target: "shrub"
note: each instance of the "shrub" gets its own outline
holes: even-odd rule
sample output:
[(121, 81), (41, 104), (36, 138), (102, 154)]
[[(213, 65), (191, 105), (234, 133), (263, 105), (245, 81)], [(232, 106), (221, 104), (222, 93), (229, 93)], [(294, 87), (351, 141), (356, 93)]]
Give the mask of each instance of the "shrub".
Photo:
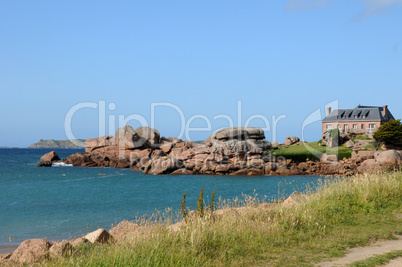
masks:
[(188, 214), (188, 212), (186, 206), (186, 196), (187, 192), (186, 191), (183, 195), (183, 197), (181, 201), (180, 200), (181, 208), (181, 213), (183, 218), (186, 219), (186, 218)]
[(203, 197), (204, 193), (204, 189), (202, 188), (200, 191), (199, 197), (198, 195), (197, 198), (197, 210), (199, 213), (202, 218), (204, 214), (204, 201)]
[(391, 120), (383, 125), (379, 127), (379, 128), (373, 135), (373, 137), (377, 140), (389, 145), (402, 145), (402, 124), (400, 119), (396, 120)]

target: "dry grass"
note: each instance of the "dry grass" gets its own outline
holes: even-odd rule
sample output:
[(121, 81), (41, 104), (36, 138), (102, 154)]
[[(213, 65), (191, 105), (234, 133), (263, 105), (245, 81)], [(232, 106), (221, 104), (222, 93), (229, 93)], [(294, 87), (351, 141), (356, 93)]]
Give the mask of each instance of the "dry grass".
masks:
[(142, 221), (147, 230), (129, 241), (117, 244), (82, 246), (73, 257), (57, 262), (47, 262), (46, 265), (67, 266), (248, 266), (252, 265), (287, 266), (309, 266), (329, 258), (342, 256), (348, 247), (363, 245), (374, 239), (383, 238), (392, 238), (392, 233), (402, 233), (402, 222), (394, 214), (401, 214), (402, 190), (402, 172), (397, 172), (355, 176), (351, 178), (322, 181), (318, 189), (310, 189), (307, 200), (299, 205), (284, 206), (280, 204), (266, 203), (257, 196), (245, 196), (244, 200), (220, 200), (217, 204), (220, 209), (214, 213), (206, 212), (202, 218), (191, 212), (186, 223), (182, 223), (179, 231), (174, 232), (166, 225), (177, 219), (177, 213), (158, 214), (150, 221)]

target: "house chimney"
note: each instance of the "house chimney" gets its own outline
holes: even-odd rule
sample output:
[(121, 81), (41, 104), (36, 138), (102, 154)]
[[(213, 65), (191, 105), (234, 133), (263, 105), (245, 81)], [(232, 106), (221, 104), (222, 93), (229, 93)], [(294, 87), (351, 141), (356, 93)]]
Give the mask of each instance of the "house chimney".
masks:
[(385, 105), (383, 107), (383, 115), (385, 119), (388, 119), (388, 107), (389, 106)]
[(331, 112), (331, 107), (327, 107), (327, 117)]

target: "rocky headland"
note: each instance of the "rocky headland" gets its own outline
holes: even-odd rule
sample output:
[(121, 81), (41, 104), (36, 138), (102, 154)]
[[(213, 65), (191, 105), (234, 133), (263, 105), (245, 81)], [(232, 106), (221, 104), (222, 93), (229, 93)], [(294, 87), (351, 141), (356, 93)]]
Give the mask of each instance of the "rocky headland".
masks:
[(85, 143), (85, 139), (67, 140), (55, 140), (51, 139), (47, 140), (40, 139), (39, 141), (29, 146), (28, 148), (85, 148), (86, 144)]
[[(356, 153), (349, 159), (338, 159), (337, 155), (322, 154), (319, 160), (309, 160), (298, 162), (282, 157), (274, 157), (270, 151), (272, 144), (265, 140), (263, 129), (251, 127), (226, 128), (216, 131), (201, 144), (172, 137), (161, 137), (159, 131), (145, 126), (135, 129), (128, 125), (118, 129), (114, 135), (88, 139), (86, 142), (85, 153), (76, 153), (63, 160), (59, 159), (55, 151), (43, 156), (38, 166), (50, 166), (55, 162), (61, 162), (75, 166), (96, 167), (131, 168), (137, 171), (141, 171), (146, 174), (171, 174), (176, 175), (181, 174), (228, 175), (337, 175), (348, 176), (361, 172), (370, 171), (398, 166), (401, 162), (401, 152), (395, 150), (363, 152)], [(298, 137), (289, 137), (285, 142), (291, 144), (300, 143)]]

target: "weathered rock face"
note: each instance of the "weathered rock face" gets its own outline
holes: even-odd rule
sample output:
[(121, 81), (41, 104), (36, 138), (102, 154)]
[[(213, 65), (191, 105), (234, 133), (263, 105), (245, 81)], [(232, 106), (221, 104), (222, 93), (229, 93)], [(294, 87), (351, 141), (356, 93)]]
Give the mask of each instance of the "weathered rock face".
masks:
[(116, 132), (115, 136), (116, 140), (116, 144), (119, 148), (120, 149), (135, 149), (144, 148), (149, 146), (149, 143), (147, 139), (140, 136), (134, 130), (131, 126), (127, 125), (122, 128), (119, 128)]
[[(240, 128), (226, 128), (215, 132), (202, 144), (170, 137), (160, 137), (159, 132), (148, 127), (140, 127), (134, 131), (131, 127), (127, 125), (116, 132), (116, 137), (109, 136), (87, 140), (87, 153), (76, 153), (66, 158), (64, 162), (75, 166), (98, 167), (129, 168), (148, 174), (193, 174), (216, 175), (298, 175), (302, 174), (309, 175), (341, 175), (345, 176), (352, 175), (361, 170), (374, 169), (378, 166), (394, 166), (401, 163), (401, 158), (398, 152), (388, 152), (384, 154), (378, 154), (374, 160), (374, 151), (354, 152), (351, 159), (341, 160), (335, 155), (323, 155), (320, 161), (293, 162), (292, 160), (274, 156), (266, 150), (271, 149), (271, 144), (265, 140), (263, 129), (250, 127)], [(297, 137), (291, 137), (286, 140), (292, 143), (300, 141)], [(363, 162), (367, 159), (373, 159), (373, 161)]]
[(114, 227), (109, 231), (114, 240), (119, 241), (127, 240), (132, 239), (135, 237), (140, 227), (139, 225), (129, 221), (125, 220), (121, 222), (116, 226)]
[(374, 157), (369, 157), (368, 159), (364, 158), (362, 159), (366, 159), (360, 164), (357, 169), (360, 172), (370, 172), (384, 169), (391, 168), (399, 166), (402, 162), (402, 158), (400, 152), (399, 152), (395, 150), (387, 150), (385, 151), (377, 151), (379, 152), (369, 151), (374, 153)]
[(116, 145), (116, 141), (113, 135), (109, 136), (107, 136), (96, 138), (91, 138), (86, 141), (85, 153), (86, 152), (91, 152), (96, 149), (101, 148), (108, 146), (114, 146)]
[(150, 145), (153, 146), (159, 144), (160, 140), (160, 132), (155, 129), (153, 129), (147, 126), (144, 126), (137, 128), (135, 131), (139, 136), (147, 140)]
[(60, 160), (60, 159), (58, 155), (55, 151), (52, 151), (42, 156), (40, 159), (41, 162), (53, 161)]
[(222, 153), (227, 156), (231, 155), (232, 156), (240, 154), (245, 154), (249, 152), (258, 154), (270, 148), (270, 143), (264, 140), (265, 136), (263, 131), (261, 128), (245, 127), (237, 127), (233, 128), (225, 128), (214, 133), (209, 137), (205, 140), (204, 144), (208, 147), (210, 147), (213, 153)]
[(399, 152), (395, 150), (386, 150), (388, 151), (377, 152), (375, 155), (375, 159), (379, 165), (384, 166), (396, 166), (400, 164), (401, 162), (401, 156)]
[(56, 260), (60, 258), (65, 257), (72, 255), (73, 250), (73, 246), (67, 240), (63, 240), (63, 241), (55, 243), (50, 247), (49, 252), (51, 258)]
[(9, 260), (13, 262), (18, 262), (22, 264), (30, 264), (43, 261), (44, 260), (49, 259), (49, 250), (53, 244), (45, 239), (30, 239), (22, 242), (14, 252), (13, 251)]
[(39, 163), (35, 166), (40, 167), (48, 167), (52, 166), (52, 163), (60, 160), (59, 156), (58, 155), (55, 151), (50, 151), (52, 152), (47, 153), (40, 158), (40, 163)]
[(291, 137), (287, 137), (285, 141), (285, 145), (292, 145), (297, 143), (300, 142), (300, 138), (299, 138), (295, 136), (289, 136)]
[(106, 243), (110, 241), (111, 240), (111, 236), (106, 230), (102, 229), (99, 229), (95, 231), (87, 234), (85, 237), (89, 242), (94, 243)]
[(157, 175), (170, 173), (176, 170), (181, 167), (181, 164), (178, 159), (166, 157), (160, 157), (149, 161), (147, 169), (145, 172), (147, 174), (157, 174)]
[(299, 205), (305, 201), (306, 201), (307, 198), (306, 195), (300, 194), (300, 193), (296, 191), (292, 193), (283, 203), (284, 206)]
[(75, 248), (82, 245), (88, 243), (89, 241), (85, 238), (82, 237), (74, 239), (71, 243), (72, 247)]
[(338, 155), (332, 155), (322, 154), (321, 158), (320, 159), (321, 162), (326, 163), (337, 163), (338, 161)]
[(342, 140), (340, 140), (340, 137), (336, 138), (332, 138), (331, 135), (332, 130), (328, 130), (323, 133), (323, 137), (322, 140), (321, 145), (326, 146), (330, 148), (340, 146), (338, 145), (342, 144)]
[(212, 146), (215, 141), (217, 140), (222, 142), (230, 140), (237, 140), (239, 141), (251, 139), (261, 140), (265, 139), (264, 131), (260, 128), (248, 127), (234, 127), (232, 128), (226, 128), (219, 130), (215, 132), (209, 137), (205, 140), (204, 144), (208, 146)]
[(381, 169), (381, 166), (377, 163), (375, 159), (365, 159), (357, 168), (357, 170), (362, 173), (365, 172), (370, 172), (375, 171)]
[(350, 140), (346, 142), (345, 147), (348, 148), (353, 148), (355, 144), (354, 143), (352, 140)]

